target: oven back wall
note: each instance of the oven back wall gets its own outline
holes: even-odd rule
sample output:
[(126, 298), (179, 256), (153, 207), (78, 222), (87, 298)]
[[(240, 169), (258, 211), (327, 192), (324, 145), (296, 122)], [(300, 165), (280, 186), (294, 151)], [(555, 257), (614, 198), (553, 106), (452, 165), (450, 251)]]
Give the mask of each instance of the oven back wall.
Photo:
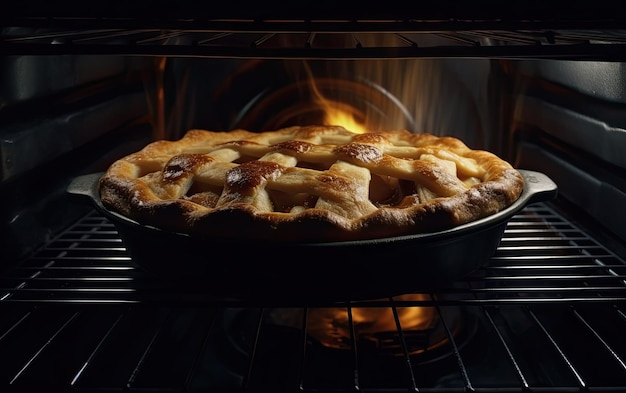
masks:
[(494, 109), (488, 107), (488, 81), (492, 63), (485, 59), (461, 59), (325, 60), (252, 60), (174, 58), (168, 60), (164, 73), (166, 126), (164, 133), (168, 138), (177, 138), (190, 128), (221, 130), (244, 128), (254, 131), (265, 131), (293, 125), (312, 124), (329, 124), (330, 120), (324, 115), (333, 109), (349, 107), (353, 110), (351, 114), (370, 131), (389, 129), (407, 129), (412, 131), (454, 135), (462, 139), (470, 146), (499, 150), (498, 139), (493, 137)]

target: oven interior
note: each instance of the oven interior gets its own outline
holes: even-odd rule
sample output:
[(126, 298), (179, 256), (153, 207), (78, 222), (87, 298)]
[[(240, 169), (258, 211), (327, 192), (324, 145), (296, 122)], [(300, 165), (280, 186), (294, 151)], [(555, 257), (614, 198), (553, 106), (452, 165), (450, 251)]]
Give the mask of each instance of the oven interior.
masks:
[[(405, 8), (375, 13), (360, 8), (350, 15), (313, 6), (308, 14), (273, 8), (239, 10), (232, 3), (221, 12), (202, 10), (201, 17), (183, 7), (148, 17), (132, 7), (27, 7), (1, 18), (0, 192), (2, 236), (0, 274), (0, 390), (29, 391), (35, 387), (63, 391), (135, 392), (292, 391), (448, 392), (489, 391), (622, 391), (626, 389), (626, 174), (626, 23), (601, 1), (592, 11), (575, 8), (544, 10), (520, 8), (517, 13), (496, 8), (455, 8), (452, 18), (446, 1), (420, 12)], [(71, 199), (64, 190), (75, 176), (105, 170), (112, 161), (157, 139), (178, 139), (189, 128), (228, 130), (240, 127), (259, 132), (297, 124), (324, 122), (331, 108), (338, 108), (369, 129), (399, 128), (459, 137), (472, 147), (492, 150), (518, 167), (546, 173), (560, 186), (556, 200), (529, 205), (509, 222), (497, 250), (485, 265), (466, 277), (435, 289), (418, 288), (404, 295), (373, 299), (292, 301), (288, 293), (271, 301), (226, 298), (208, 294), (196, 285), (171, 287), (134, 266), (114, 225), (90, 206)], [(218, 254), (236, 258), (235, 250), (206, 250)], [(273, 255), (287, 263), (298, 263), (297, 257)], [(407, 267), (396, 274), (411, 274), (409, 255)]]

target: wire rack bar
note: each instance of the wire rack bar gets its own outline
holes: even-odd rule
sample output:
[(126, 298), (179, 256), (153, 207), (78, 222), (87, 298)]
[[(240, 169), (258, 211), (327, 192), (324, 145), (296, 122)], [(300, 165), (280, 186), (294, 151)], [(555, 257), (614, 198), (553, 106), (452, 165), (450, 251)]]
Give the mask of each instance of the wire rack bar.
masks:
[(487, 308), (483, 308), (483, 312), (484, 312), (488, 320), (490, 325), (496, 334), (499, 340), (507, 354), (508, 358), (516, 373), (520, 381), (521, 386), (523, 391), (529, 391), (529, 385), (525, 376), (514, 356), (513, 351), (507, 343), (505, 339), (492, 318), (491, 314)]
[(575, 377), (579, 384), (580, 390), (586, 390), (587, 388), (586, 383), (580, 374), (563, 351), (555, 338), (541, 322), (532, 310), (529, 310), (529, 313), (533, 319), (541, 329), (550, 343), (552, 348), (557, 351), (560, 356), (571, 372)]

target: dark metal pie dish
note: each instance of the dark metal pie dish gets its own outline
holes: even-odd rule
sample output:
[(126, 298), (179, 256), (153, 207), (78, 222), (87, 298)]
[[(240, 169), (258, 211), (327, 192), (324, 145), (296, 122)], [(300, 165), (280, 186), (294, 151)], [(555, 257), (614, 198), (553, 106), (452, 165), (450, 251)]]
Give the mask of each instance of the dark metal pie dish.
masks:
[(497, 248), (508, 221), (528, 205), (557, 198), (558, 186), (544, 173), (519, 169), (526, 183), (520, 197), (509, 207), (493, 215), (444, 231), (366, 240), (316, 243), (283, 242), (220, 238), (199, 238), (144, 225), (108, 209), (100, 201), (97, 182), (103, 173), (92, 173), (75, 178), (68, 187), (68, 193), (83, 202), (88, 202), (115, 225), (134, 264), (167, 285), (181, 286), (187, 289), (227, 298), (256, 299), (285, 299), (284, 294), (289, 293), (287, 300), (334, 300), (338, 301), (386, 297), (418, 290), (433, 290), (463, 277), (487, 263)]

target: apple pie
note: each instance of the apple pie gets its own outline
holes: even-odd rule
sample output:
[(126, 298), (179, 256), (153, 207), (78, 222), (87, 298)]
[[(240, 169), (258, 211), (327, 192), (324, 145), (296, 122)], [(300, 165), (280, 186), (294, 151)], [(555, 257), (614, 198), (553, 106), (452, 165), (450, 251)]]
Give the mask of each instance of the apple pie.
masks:
[(403, 130), (355, 134), (339, 126), (295, 126), (278, 130), (258, 133), (245, 130), (218, 132), (197, 129), (189, 130), (180, 140), (152, 142), (139, 151), (122, 158), (113, 163), (100, 179), (98, 185), (101, 200), (105, 207), (143, 225), (195, 236), (276, 241), (317, 242), (375, 239), (445, 230), (491, 215), (511, 205), (521, 194), (524, 184), (521, 174), (506, 161), (488, 151), (471, 149), (457, 138)]

